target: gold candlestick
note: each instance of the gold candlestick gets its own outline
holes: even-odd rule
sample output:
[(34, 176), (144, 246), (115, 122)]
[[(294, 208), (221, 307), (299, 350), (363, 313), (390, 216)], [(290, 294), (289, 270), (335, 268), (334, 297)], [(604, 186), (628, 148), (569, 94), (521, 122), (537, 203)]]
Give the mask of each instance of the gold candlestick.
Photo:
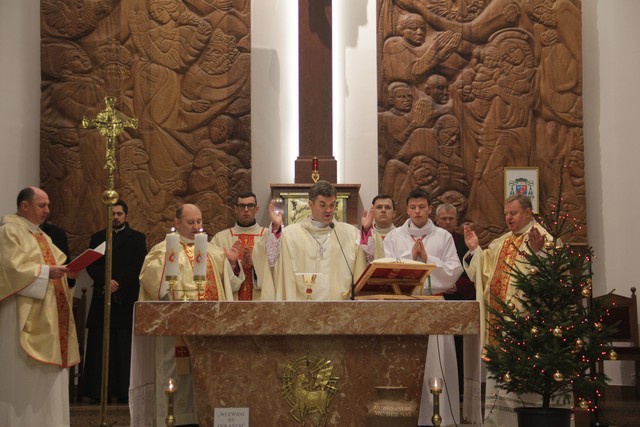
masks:
[(178, 276), (168, 275), (165, 276), (165, 280), (167, 283), (169, 293), (170, 291), (171, 297), (174, 301), (175, 299), (175, 292), (176, 284), (178, 280)]
[(174, 396), (177, 391), (177, 387), (175, 385), (174, 378), (169, 378), (167, 388), (165, 389), (165, 393), (167, 396), (167, 416), (165, 422), (166, 427), (175, 427), (174, 404)]
[(442, 422), (442, 418), (439, 412), (439, 397), (442, 392), (442, 378), (430, 378), (429, 383), (430, 390), (433, 395), (433, 414), (431, 420), (434, 427), (439, 427)]
[(206, 276), (196, 275), (194, 275), (194, 282), (196, 286), (197, 296), (197, 300), (199, 301), (204, 300), (205, 293), (206, 287)]

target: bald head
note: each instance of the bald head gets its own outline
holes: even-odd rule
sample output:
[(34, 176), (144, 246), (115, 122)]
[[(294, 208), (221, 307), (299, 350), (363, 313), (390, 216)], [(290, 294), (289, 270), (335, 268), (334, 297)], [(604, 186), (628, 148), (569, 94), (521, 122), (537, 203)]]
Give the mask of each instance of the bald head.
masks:
[(36, 187), (28, 187), (22, 190), (21, 190), (17, 198), (17, 214), (22, 217), (37, 225), (44, 223), (49, 213), (49, 199), (47, 193)]
[(193, 204), (182, 204), (176, 211), (176, 217), (174, 220), (174, 225), (178, 233), (185, 238), (192, 240), (195, 238), (195, 234), (201, 230), (202, 226), (202, 214), (199, 208)]
[(445, 76), (435, 74), (430, 76), (427, 80), (425, 87), (425, 93), (431, 97), (433, 101), (439, 104), (446, 104), (449, 100), (449, 91), (448, 82)]

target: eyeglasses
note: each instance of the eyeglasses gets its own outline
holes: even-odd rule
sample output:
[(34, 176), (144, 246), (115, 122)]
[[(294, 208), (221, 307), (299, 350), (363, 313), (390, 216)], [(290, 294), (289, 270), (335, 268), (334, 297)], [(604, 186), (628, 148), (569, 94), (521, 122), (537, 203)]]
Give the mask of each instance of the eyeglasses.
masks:
[(244, 204), (240, 203), (236, 205), (238, 209), (242, 210), (247, 209), (254, 209), (256, 206), (257, 205), (252, 203), (246, 204)]

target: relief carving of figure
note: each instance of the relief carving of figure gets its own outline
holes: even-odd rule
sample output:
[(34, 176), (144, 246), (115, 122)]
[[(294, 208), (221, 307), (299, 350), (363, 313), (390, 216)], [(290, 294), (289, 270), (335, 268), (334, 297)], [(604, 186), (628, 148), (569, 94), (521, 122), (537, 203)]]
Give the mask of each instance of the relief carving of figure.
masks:
[(134, 96), (133, 101), (134, 111), (140, 122), (140, 131), (147, 145), (146, 149), (149, 154), (150, 172), (160, 179), (172, 180), (176, 179), (175, 168), (191, 161), (192, 155), (189, 149), (176, 140), (176, 135), (170, 131), (180, 126), (181, 101), (179, 91), (182, 76), (198, 58), (206, 47), (212, 32), (210, 25), (205, 21), (187, 10), (184, 4), (176, 0), (149, 0), (148, 9), (152, 22), (144, 12), (133, 12), (129, 21), (132, 39), (136, 49), (137, 55), (133, 70), (134, 80)]
[(537, 68), (531, 45), (531, 36), (522, 30), (509, 29), (498, 32), (488, 41), (499, 51), (501, 72), (496, 81), (476, 82), (472, 84), (474, 97), (490, 102), (486, 118), (480, 128), (476, 143), (478, 147), (475, 157), (475, 163), (467, 216), (476, 226), (476, 234), (484, 236), (500, 232), (504, 226), (502, 207), (504, 196), (501, 191), (503, 179), (502, 175), (504, 166), (527, 166), (531, 163), (534, 148), (533, 133), (533, 114), (532, 109), (537, 98), (536, 74)]

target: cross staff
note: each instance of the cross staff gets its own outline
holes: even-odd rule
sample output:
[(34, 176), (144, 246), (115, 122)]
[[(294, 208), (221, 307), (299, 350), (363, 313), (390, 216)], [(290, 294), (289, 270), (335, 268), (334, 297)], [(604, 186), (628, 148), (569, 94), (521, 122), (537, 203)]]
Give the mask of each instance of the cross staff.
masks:
[(97, 128), (100, 134), (106, 137), (107, 142), (106, 149), (106, 160), (105, 169), (107, 169), (107, 184), (108, 190), (113, 190), (113, 177), (115, 169), (117, 168), (115, 156), (115, 139), (123, 132), (124, 128), (130, 128), (137, 129), (138, 125), (138, 120), (134, 118), (129, 118), (115, 108), (117, 101), (117, 97), (105, 97), (106, 108), (97, 114), (96, 118), (92, 119), (83, 116), (82, 122), (83, 128)]
[(138, 120), (134, 118), (129, 118), (115, 108), (117, 97), (105, 97), (106, 108), (98, 113), (94, 119), (83, 117), (82, 122), (83, 128), (97, 128), (100, 134), (106, 137), (106, 157), (105, 168), (107, 172), (107, 189), (102, 194), (102, 201), (107, 207), (105, 262), (105, 292), (103, 339), (102, 366), (101, 411), (101, 421), (100, 426), (104, 427), (108, 425), (106, 421), (106, 405), (108, 398), (109, 346), (110, 332), (111, 291), (112, 261), (112, 205), (117, 201), (119, 196), (114, 189), (114, 173), (117, 168), (117, 164), (115, 156), (115, 141), (125, 128), (137, 128)]

